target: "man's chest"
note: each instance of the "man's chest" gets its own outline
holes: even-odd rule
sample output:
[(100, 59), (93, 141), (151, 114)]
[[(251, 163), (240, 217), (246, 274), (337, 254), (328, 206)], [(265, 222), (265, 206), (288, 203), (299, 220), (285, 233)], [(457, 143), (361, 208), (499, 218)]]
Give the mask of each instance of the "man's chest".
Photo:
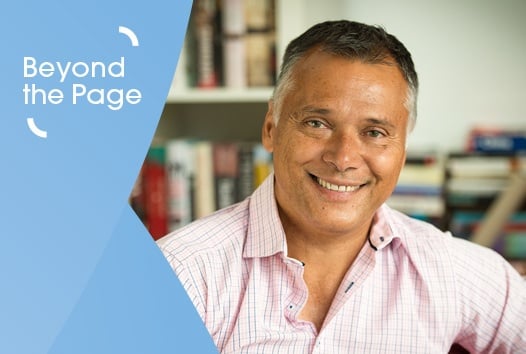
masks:
[(411, 280), (405, 281), (398, 280), (394, 277), (382, 277), (376, 270), (361, 278), (348, 273), (342, 283), (350, 282), (351, 286), (339, 286), (330, 307), (327, 319), (318, 333), (314, 324), (305, 316), (310, 294), (303, 277), (303, 268), (297, 264), (286, 266), (280, 261), (263, 264), (255, 262), (245, 269), (242, 282), (229, 287), (229, 293), (210, 297), (223, 310), (207, 315), (207, 325), (221, 351), (227, 353), (253, 352), (266, 353), (276, 349), (281, 353), (329, 353), (367, 352), (374, 348), (388, 352), (389, 348), (418, 350), (422, 352), (440, 352), (452, 338), (456, 319), (453, 312), (431, 299), (440, 294), (430, 294), (431, 290)]

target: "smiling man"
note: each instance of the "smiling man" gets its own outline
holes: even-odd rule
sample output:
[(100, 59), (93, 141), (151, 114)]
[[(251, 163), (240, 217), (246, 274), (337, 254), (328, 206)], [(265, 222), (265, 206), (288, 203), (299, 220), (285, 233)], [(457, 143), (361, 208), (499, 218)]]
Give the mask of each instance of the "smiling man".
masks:
[(190, 296), (221, 353), (352, 353), (386, 352), (446, 353), (455, 342), (473, 352), (518, 352), (526, 347), (526, 286), (516, 271), (504, 260), (492, 251), (459, 239), (388, 208), (384, 203), (394, 189), (405, 158), (407, 136), (415, 124), (418, 81), (410, 53), (397, 39), (380, 28), (349, 21), (332, 21), (315, 25), (288, 45), (280, 74), (262, 129), (262, 143), (273, 155), (275, 172), (245, 201), (217, 212), (161, 239), (159, 245)]
[(293, 69), (295, 78), (279, 104), (281, 108), (279, 117), (274, 116), (273, 103), (270, 104), (263, 131), (263, 145), (274, 154), (275, 178), (274, 188), (281, 222), (285, 231), (289, 256), (305, 263), (304, 278), (310, 294), (300, 317), (313, 322), (319, 330), (342, 279), (366, 241), (375, 212), (389, 196), (393, 190), (405, 158), (405, 144), (408, 122), (408, 111), (404, 105), (408, 89), (401, 72), (392, 61), (380, 64), (368, 64), (335, 56), (315, 46)]

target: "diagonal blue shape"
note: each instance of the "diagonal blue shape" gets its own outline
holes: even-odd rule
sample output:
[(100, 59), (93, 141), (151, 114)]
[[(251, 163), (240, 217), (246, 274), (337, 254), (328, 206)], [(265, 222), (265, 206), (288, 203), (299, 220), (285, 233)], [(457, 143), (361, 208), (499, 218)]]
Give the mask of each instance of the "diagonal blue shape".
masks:
[[(0, 353), (45, 353), (65, 327), (65, 322), (72, 313), (106, 248), (120, 219), (120, 215), (153, 135), (163, 108), (180, 50), (191, 6), (191, 0), (182, 0), (169, 4), (159, 0), (140, 2), (94, 0), (88, 3), (55, 0), (45, 1), (31, 0), (0, 5), (0, 33), (2, 37), (3, 54), (0, 58), (3, 78), (0, 87), (2, 106), (0, 121), (0, 159), (2, 166), (0, 177), (0, 301)], [(39, 63), (68, 63), (100, 61), (106, 64), (124, 59), (126, 67), (124, 78), (68, 76), (62, 83), (57, 76), (25, 75), (24, 59), (31, 56)], [(74, 84), (83, 84), (89, 89), (140, 89), (143, 98), (139, 104), (127, 104), (117, 110), (110, 110), (106, 104), (89, 102), (85, 96), (73, 103), (71, 90)], [(26, 84), (33, 85), (47, 92), (54, 89), (64, 90), (64, 101), (58, 105), (44, 99), (44, 94), (38, 95), (33, 102), (24, 97), (23, 89)], [(49, 132), (46, 139), (33, 135), (25, 119), (33, 116), (36, 126)], [(128, 38), (118, 31), (120, 25), (130, 28), (138, 36), (139, 46), (133, 46)], [(116, 255), (114, 262), (128, 262)], [(59, 349), (63, 339), (54, 344)]]
[(127, 206), (123, 211), (121, 218), (88, 284), (75, 308), (49, 352), (51, 354), (74, 354), (154, 353), (158, 354), (167, 353), (218, 353), (206, 329), (179, 282), (157, 247), (131, 209)]

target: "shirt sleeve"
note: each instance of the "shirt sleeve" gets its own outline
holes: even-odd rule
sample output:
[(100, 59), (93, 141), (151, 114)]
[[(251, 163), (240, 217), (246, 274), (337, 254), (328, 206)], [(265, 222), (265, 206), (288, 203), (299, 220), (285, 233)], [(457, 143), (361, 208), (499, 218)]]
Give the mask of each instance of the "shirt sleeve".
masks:
[(176, 275), (202, 320), (205, 321), (206, 309), (206, 284), (203, 279), (203, 277), (196, 274), (199, 273), (197, 266), (192, 268), (193, 260), (188, 260), (184, 262), (178, 259), (172, 251), (168, 247), (164, 247), (160, 242), (159, 246), (169, 264), (174, 271)]
[(526, 283), (514, 268), (504, 259), (494, 251), (474, 244), (467, 241), (456, 239), (456, 251), (452, 259), (457, 276), (456, 294), (461, 322), (461, 326), (455, 341), (471, 352), (478, 353), (516, 353), (525, 352), (526, 344)]

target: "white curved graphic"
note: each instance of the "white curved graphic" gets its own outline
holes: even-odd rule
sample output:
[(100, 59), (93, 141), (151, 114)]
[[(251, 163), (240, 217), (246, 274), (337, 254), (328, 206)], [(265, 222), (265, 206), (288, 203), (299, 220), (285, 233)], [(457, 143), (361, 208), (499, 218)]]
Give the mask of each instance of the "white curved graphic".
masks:
[(41, 129), (37, 127), (33, 118), (31, 117), (29, 118), (27, 118), (27, 124), (32, 133), (41, 138), (47, 138), (47, 131)]
[(139, 46), (139, 42), (137, 37), (133, 31), (127, 27), (123, 26), (119, 26), (119, 33), (126, 35), (130, 40), (132, 44), (133, 47), (135, 47)]

